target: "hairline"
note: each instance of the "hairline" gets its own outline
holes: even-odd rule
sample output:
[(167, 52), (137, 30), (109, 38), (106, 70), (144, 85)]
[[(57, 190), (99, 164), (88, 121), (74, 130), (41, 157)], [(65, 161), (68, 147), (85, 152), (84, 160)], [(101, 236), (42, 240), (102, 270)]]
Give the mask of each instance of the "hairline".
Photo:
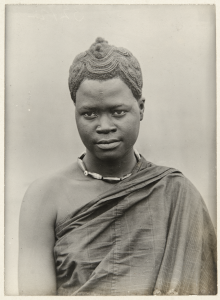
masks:
[(82, 83), (87, 80), (92, 81), (102, 82), (117, 78), (119, 78), (129, 89), (136, 100), (137, 101), (139, 101), (142, 97), (142, 96), (141, 94), (139, 98), (138, 98), (134, 95), (132, 90), (127, 83), (119, 74), (115, 74), (115, 76), (108, 78), (92, 78), (85, 76), (84, 77), (80, 83), (76, 91), (75, 96), (75, 101), (72, 102), (76, 103), (76, 96), (77, 92), (79, 89)]

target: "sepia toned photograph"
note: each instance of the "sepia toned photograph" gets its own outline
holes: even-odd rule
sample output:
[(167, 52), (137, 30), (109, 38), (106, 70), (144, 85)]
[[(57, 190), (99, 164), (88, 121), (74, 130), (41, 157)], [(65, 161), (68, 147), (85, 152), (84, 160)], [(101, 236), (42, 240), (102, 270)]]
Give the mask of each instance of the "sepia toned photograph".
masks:
[(7, 4), (5, 10), (5, 296), (103, 296), (166, 295), (217, 295), (217, 255), (216, 110), (216, 5), (165, 5), (131, 4), (13, 5)]

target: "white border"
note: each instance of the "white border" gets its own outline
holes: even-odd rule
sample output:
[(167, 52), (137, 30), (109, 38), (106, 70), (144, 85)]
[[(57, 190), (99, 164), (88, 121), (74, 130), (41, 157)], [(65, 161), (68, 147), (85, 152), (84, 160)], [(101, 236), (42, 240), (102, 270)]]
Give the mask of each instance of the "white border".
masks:
[[(0, 80), (1, 84), (0, 93), (0, 134), (1, 138), (0, 147), (0, 164), (4, 170), (4, 102), (5, 94), (4, 90), (5, 58), (5, 5), (12, 4), (63, 4), (100, 4), (104, 5), (109, 4), (150, 4), (155, 5), (160, 4), (187, 5), (192, 4), (196, 5), (207, 4), (215, 4), (216, 8), (216, 36), (217, 58), (217, 63), (216, 70), (218, 75), (220, 70), (219, 55), (219, 48), (220, 44), (219, 40), (220, 16), (220, 0), (210, 1), (212, 0), (175, 0), (171, 1), (165, 0), (144, 0), (140, 1), (134, 0), (93, 0), (89, 1), (81, 0), (66, 0), (62, 2), (59, 0), (25, 0), (21, 1), (15, 0), (3, 0), (0, 4), (0, 55)], [(1, 244), (0, 253), (0, 299), (7, 297), (7, 299), (24, 298), (20, 296), (5, 296), (4, 293), (4, 173), (2, 170), (0, 173), (0, 222), (1, 220), (0, 231)], [(163, 299), (169, 299), (170, 297), (174, 300), (178, 297), (191, 299), (196, 297), (197, 300), (202, 299), (207, 299), (220, 296), (163, 296)], [(129, 296), (123, 297), (113, 296), (115, 297), (107, 296), (104, 297), (94, 297), (100, 299), (105, 298), (117, 300), (123, 298), (145, 298), (150, 299), (156, 296)], [(217, 156), (217, 200), (218, 198), (219, 182), (218, 177), (219, 171), (219, 162)], [(77, 298), (82, 299), (95, 298), (92, 297), (74, 296)], [(218, 85), (217, 85), (217, 105), (219, 100)], [(32, 299), (37, 297), (27, 296), (24, 299)], [(47, 299), (53, 297), (44, 296), (39, 299)], [(219, 225), (217, 221), (217, 230), (219, 233)], [(219, 206), (217, 202), (217, 212), (219, 212)], [(217, 121), (218, 119), (218, 104), (217, 106)], [(218, 238), (218, 250), (220, 245)], [(218, 271), (220, 266), (218, 260)], [(55, 296), (61, 298), (65, 298), (67, 297)], [(217, 137), (218, 135), (218, 125), (217, 127)], [(218, 148), (218, 138), (217, 140), (217, 150)], [(217, 78), (217, 84), (218, 82), (218, 76)]]

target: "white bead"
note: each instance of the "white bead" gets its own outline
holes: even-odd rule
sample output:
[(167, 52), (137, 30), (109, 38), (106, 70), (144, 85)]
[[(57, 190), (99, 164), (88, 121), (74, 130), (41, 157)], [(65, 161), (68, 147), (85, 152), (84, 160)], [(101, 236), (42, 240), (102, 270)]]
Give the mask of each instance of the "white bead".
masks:
[(102, 178), (102, 176), (96, 173), (91, 173), (92, 176), (97, 179), (101, 180)]

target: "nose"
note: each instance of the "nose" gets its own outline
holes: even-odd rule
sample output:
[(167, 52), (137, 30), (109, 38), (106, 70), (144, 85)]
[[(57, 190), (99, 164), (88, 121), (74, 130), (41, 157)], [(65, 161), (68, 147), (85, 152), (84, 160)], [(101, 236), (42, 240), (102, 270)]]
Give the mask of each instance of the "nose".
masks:
[(107, 134), (108, 133), (112, 132), (116, 132), (117, 129), (115, 125), (112, 121), (110, 116), (104, 115), (100, 117), (98, 127), (97, 125), (96, 132), (100, 134), (103, 133)]

